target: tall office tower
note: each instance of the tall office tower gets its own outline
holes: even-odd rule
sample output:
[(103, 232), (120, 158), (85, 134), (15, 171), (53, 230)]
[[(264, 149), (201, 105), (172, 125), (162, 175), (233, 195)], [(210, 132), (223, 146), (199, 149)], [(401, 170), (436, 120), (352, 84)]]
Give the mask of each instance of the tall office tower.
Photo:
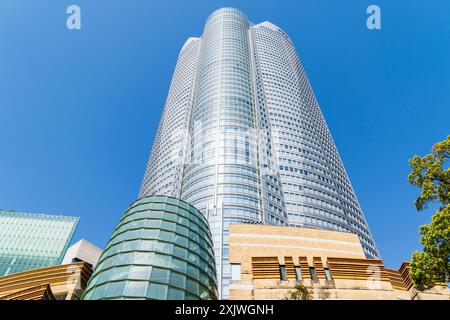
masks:
[(222, 8), (211, 14), (207, 21), (201, 38), (190, 38), (182, 48), (140, 193), (140, 197), (155, 194), (161, 194), (179, 197), (199, 209), (209, 220), (213, 238), (221, 298), (227, 298), (230, 273), (228, 258), (228, 225), (234, 223), (260, 223), (274, 225), (316, 228), (350, 232), (358, 235), (367, 257), (378, 257), (378, 252), (337, 150), (293, 44), (285, 32), (270, 22), (252, 24), (241, 11), (233, 8)]
[(61, 216), (55, 215), (22, 213), (11, 211), (0, 211), (0, 276), (4, 276), (23, 271), (60, 264), (65, 254), (79, 220), (78, 217)]

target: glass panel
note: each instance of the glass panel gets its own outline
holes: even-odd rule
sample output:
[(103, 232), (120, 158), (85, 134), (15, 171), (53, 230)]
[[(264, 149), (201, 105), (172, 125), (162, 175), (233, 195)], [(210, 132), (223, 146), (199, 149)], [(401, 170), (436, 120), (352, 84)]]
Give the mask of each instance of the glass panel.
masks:
[(107, 289), (108, 288), (108, 284), (104, 284), (104, 285), (99, 286), (94, 289), (92, 294), (91, 299), (96, 299), (104, 297)]
[(197, 282), (190, 279), (188, 279), (187, 282), (187, 290), (192, 293), (194, 294), (198, 294), (199, 290), (199, 284)]
[(148, 284), (148, 282), (140, 281), (129, 281), (124, 292), (124, 295), (127, 296), (142, 297), (146, 295)]
[(151, 266), (132, 266), (129, 273), (129, 279), (144, 280), (150, 280)]
[(168, 283), (169, 279), (169, 270), (153, 267), (151, 274), (151, 281), (161, 282), (164, 283)]
[(123, 290), (125, 286), (125, 282), (123, 281), (121, 282), (117, 282), (111, 283), (109, 287), (107, 292), (106, 297), (114, 297), (123, 295)]
[(114, 268), (112, 273), (111, 280), (118, 280), (125, 279), (129, 276), (128, 275), (130, 268), (129, 266), (124, 266), (126, 267), (122, 267)]
[(170, 242), (174, 242), (174, 239), (175, 237), (174, 233), (165, 231), (160, 231), (160, 235), (159, 238), (164, 241)]
[(175, 272), (172, 271), (170, 274), (170, 284), (181, 288), (185, 288), (186, 277), (183, 275), (179, 273)]
[(182, 290), (177, 289), (173, 288), (169, 288), (168, 293), (168, 295), (167, 299), (170, 300), (183, 300), (184, 298), (184, 291)]
[(98, 278), (97, 283), (100, 284), (106, 282), (110, 280), (114, 273), (114, 268), (108, 270), (107, 271), (101, 272), (100, 276)]
[(174, 256), (176, 256), (180, 258), (185, 259), (187, 258), (188, 251), (185, 249), (178, 246), (174, 246), (173, 251)]
[(176, 258), (173, 258), (172, 261), (172, 267), (176, 270), (181, 272), (186, 273), (187, 267), (187, 262)]
[(161, 227), (163, 229), (174, 232), (176, 229), (176, 224), (172, 222), (164, 221), (163, 220)]
[(156, 242), (157, 241), (147, 240), (141, 240), (139, 248), (139, 250), (144, 251), (152, 251), (154, 250), (154, 246)]
[(193, 277), (196, 278), (198, 278), (200, 273), (199, 270), (199, 268), (189, 265), (188, 266), (188, 274)]
[(149, 286), (147, 294), (147, 297), (153, 299), (158, 299), (165, 300), (167, 296), (167, 292), (168, 288), (167, 285), (158, 284), (154, 283), (150, 283)]
[(151, 262), (154, 265), (162, 267), (167, 267), (170, 265), (172, 258), (171, 256), (160, 254), (155, 254), (154, 257)]
[(147, 265), (151, 263), (151, 259), (153, 256), (153, 254), (152, 253), (144, 252), (136, 252), (134, 257), (133, 264), (140, 264)]

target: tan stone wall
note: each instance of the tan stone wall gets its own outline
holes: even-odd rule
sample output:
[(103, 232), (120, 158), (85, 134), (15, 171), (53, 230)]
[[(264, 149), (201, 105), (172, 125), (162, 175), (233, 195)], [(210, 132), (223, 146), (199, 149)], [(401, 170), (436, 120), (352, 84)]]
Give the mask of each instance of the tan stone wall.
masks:
[[(349, 299), (354, 300), (397, 299), (397, 292), (393, 290), (389, 282), (381, 281), (368, 285), (367, 281), (361, 280), (350, 280), (330, 281), (322, 280), (315, 282), (308, 280), (304, 280), (300, 282), (312, 291), (313, 299), (321, 300), (324, 299)], [(283, 299), (294, 287), (297, 282), (295, 280), (283, 281), (271, 279), (257, 280), (253, 280), (253, 285), (249, 282), (251, 289), (244, 290), (240, 289), (240, 283), (232, 283), (230, 289), (230, 299), (256, 300), (279, 299)]]
[[(364, 275), (365, 257), (362, 247), (357, 236), (349, 233), (312, 229), (240, 224), (242, 225), (230, 225), (230, 249), (229, 254), (231, 263), (241, 263), (241, 281), (231, 281), (230, 288), (230, 299), (254, 300), (283, 299), (294, 287), (297, 282), (294, 278), (284, 282), (279, 279), (254, 279), (252, 271), (252, 257), (277, 257), (280, 265), (285, 264), (285, 257), (294, 257), (294, 265), (298, 265), (298, 257), (306, 257), (310, 266), (314, 266), (313, 257), (320, 257), (324, 267), (327, 267), (327, 258), (363, 259), (363, 262), (355, 262), (363, 268), (358, 275)], [(312, 291), (313, 299), (355, 299), (359, 300), (390, 299), (450, 299), (450, 292), (448, 288), (435, 288), (427, 292), (418, 292), (413, 289), (407, 290), (394, 290), (388, 276), (370, 277), (370, 267), (368, 267), (368, 278), (354, 279), (345, 277), (338, 279), (313, 281), (309, 279), (305, 279), (300, 282)], [(378, 262), (379, 268), (384, 269), (382, 262)]]
[[(335, 299), (350, 300), (446, 300), (450, 300), (450, 290), (445, 287), (437, 287), (425, 292), (418, 292), (413, 288), (408, 291), (398, 290), (394, 290), (389, 282), (385, 281), (374, 281), (369, 286), (366, 280), (342, 280), (328, 281), (322, 280), (315, 282), (308, 280), (302, 280), (302, 284), (306, 286), (312, 292), (314, 300), (331, 300)], [(291, 289), (292, 290), (297, 282), (295, 280), (283, 281), (272, 279), (257, 279), (259, 280), (248, 281), (232, 282), (230, 289), (230, 300), (273, 300), (284, 299)]]
[(364, 252), (357, 236), (353, 234), (347, 233), (313, 229), (255, 225), (230, 225), (230, 249), (229, 253), (230, 259), (230, 263), (241, 263), (242, 280), (252, 280), (251, 267), (251, 257), (277, 256), (281, 264), (284, 263), (284, 256), (306, 256), (311, 264), (313, 257), (322, 257), (322, 261), (327, 257), (342, 257), (365, 258)]
[(281, 260), (286, 256), (294, 256), (292, 255), (312, 257), (314, 256), (325, 257), (340, 257), (365, 258), (364, 252), (357, 236), (349, 233), (313, 229), (255, 225), (230, 225), (230, 262), (237, 261), (248, 260), (252, 256), (278, 256)]
[(420, 292), (413, 288), (411, 288), (409, 294), (410, 292), (411, 299), (416, 300), (450, 300), (450, 296), (448, 287), (444, 286), (437, 286), (433, 288), (424, 292)]

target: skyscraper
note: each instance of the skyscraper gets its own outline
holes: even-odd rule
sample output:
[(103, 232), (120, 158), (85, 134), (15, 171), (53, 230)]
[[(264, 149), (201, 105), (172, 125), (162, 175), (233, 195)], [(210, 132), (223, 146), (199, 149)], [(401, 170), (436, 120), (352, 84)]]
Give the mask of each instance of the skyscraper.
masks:
[(232, 223), (259, 223), (273, 225), (316, 228), (350, 232), (358, 235), (367, 257), (378, 257), (378, 253), (364, 216), (304, 70), (289, 36), (270, 21), (252, 25), (242, 11), (232, 8), (222, 8), (211, 14), (208, 18), (201, 38), (189, 38), (181, 50), (162, 117), (154, 143), (140, 192), (140, 197), (156, 194), (178, 197), (198, 208), (208, 219), (212, 231), (221, 298), (227, 298), (230, 273), (228, 258), (228, 226)]

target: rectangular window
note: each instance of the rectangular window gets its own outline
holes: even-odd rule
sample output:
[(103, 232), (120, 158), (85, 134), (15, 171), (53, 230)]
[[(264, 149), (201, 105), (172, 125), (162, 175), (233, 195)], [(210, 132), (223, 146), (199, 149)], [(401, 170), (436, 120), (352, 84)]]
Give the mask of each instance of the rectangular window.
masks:
[(241, 264), (231, 264), (231, 280), (233, 281), (237, 281), (241, 280)]
[(314, 267), (310, 267), (309, 269), (311, 277), (312, 280), (314, 281), (318, 281), (318, 279), (316, 271)]
[(300, 266), (295, 266), (294, 269), (295, 267), (295, 272), (296, 280), (298, 281), (302, 280), (302, 276)]
[(327, 268), (324, 269), (326, 280), (331, 281), (332, 279), (330, 270)]
[(284, 265), (280, 265), (279, 267), (280, 273), (280, 280), (284, 281), (288, 281), (287, 280), (286, 270)]

